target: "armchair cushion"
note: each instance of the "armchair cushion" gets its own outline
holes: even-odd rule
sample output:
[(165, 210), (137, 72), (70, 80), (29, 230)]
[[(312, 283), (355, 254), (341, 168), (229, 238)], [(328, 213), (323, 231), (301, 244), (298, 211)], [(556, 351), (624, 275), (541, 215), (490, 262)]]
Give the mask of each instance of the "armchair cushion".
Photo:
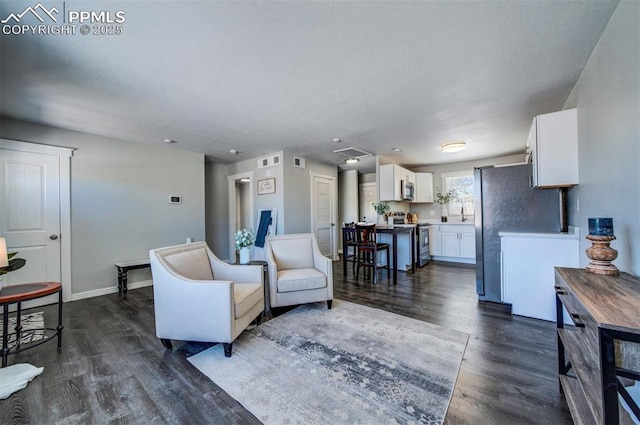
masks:
[(209, 263), (209, 258), (205, 248), (179, 252), (163, 256), (168, 264), (173, 268), (175, 272), (186, 278), (194, 280), (212, 280), (214, 279), (210, 264)]
[(311, 238), (289, 239), (277, 239), (271, 238), (271, 252), (279, 270), (290, 269), (303, 269), (314, 268), (313, 257), (313, 241)]
[(262, 284), (242, 283), (240, 284), (236, 283), (233, 287), (233, 295), (235, 311), (235, 318), (238, 319), (247, 313), (256, 303), (261, 302), (264, 296), (264, 293)]
[(300, 291), (304, 291), (312, 289), (325, 288), (327, 287), (327, 280), (326, 275), (314, 268), (304, 268), (302, 269), (295, 269), (283, 270), (278, 272), (277, 291), (281, 293), (285, 292)]

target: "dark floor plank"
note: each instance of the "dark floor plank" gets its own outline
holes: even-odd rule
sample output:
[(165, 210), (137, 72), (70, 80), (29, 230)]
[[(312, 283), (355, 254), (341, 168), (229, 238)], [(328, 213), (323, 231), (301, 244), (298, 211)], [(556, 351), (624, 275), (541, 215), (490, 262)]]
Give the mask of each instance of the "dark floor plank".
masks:
[[(212, 345), (204, 343), (177, 343), (173, 351), (166, 351), (155, 336), (152, 288), (130, 290), (125, 299), (114, 294), (67, 303), (64, 307), (63, 351), (57, 352), (54, 341), (10, 357), (10, 364), (25, 362), (45, 367), (44, 373), (29, 384), (27, 388), (0, 402), (0, 423), (5, 424), (163, 424), (260, 424), (256, 418), (193, 367), (185, 358)], [(512, 316), (499, 304), (478, 302), (475, 292), (475, 268), (471, 266), (454, 266), (444, 263), (430, 263), (413, 274), (399, 273), (397, 286), (386, 284), (386, 274), (380, 273), (380, 283), (375, 286), (366, 280), (355, 281), (351, 270), (343, 277), (341, 265), (336, 263), (334, 270), (334, 296), (471, 334), (445, 424), (571, 424), (570, 414), (557, 382), (555, 325), (549, 322)], [(58, 313), (53, 306), (43, 307), (47, 323), (55, 322)], [(277, 315), (289, 309), (275, 309)]]

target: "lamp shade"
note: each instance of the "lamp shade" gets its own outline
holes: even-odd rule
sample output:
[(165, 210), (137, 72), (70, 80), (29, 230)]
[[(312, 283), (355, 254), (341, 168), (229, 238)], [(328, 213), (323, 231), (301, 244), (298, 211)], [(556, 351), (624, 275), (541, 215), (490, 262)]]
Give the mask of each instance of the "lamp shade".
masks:
[(8, 266), (8, 258), (6, 244), (6, 239), (4, 238), (0, 238), (0, 267), (4, 267)]

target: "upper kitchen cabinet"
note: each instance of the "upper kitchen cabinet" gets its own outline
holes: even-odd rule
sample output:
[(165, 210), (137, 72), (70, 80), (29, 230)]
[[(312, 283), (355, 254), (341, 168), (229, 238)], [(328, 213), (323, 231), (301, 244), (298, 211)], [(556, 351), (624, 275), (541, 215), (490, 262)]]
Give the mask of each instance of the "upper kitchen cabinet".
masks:
[(387, 164), (379, 166), (379, 185), (380, 201), (408, 201), (403, 195), (403, 186), (407, 181), (415, 186), (415, 173), (397, 165), (393, 164)]
[(536, 116), (533, 120), (527, 143), (527, 150), (530, 160), (533, 164), (533, 186), (542, 188), (563, 187), (572, 186), (578, 184), (578, 148), (577, 125), (577, 109), (570, 109), (562, 111)]
[(415, 189), (416, 194), (413, 202), (429, 203), (434, 203), (433, 178), (433, 173), (415, 173)]

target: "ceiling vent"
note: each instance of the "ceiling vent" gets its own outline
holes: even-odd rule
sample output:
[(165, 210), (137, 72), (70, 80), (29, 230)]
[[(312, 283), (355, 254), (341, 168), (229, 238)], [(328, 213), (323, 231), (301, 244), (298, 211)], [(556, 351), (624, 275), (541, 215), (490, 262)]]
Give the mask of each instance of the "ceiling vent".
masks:
[(348, 147), (350, 148), (346, 148), (335, 150), (333, 152), (338, 153), (350, 158), (361, 158), (368, 157), (372, 156), (372, 154), (354, 147)]
[(280, 163), (280, 155), (278, 154), (276, 155), (272, 155), (258, 159), (257, 162), (257, 167), (259, 168), (263, 168), (281, 164)]
[(304, 168), (306, 167), (306, 161), (304, 158), (294, 157), (293, 160), (293, 164), (295, 167)]

